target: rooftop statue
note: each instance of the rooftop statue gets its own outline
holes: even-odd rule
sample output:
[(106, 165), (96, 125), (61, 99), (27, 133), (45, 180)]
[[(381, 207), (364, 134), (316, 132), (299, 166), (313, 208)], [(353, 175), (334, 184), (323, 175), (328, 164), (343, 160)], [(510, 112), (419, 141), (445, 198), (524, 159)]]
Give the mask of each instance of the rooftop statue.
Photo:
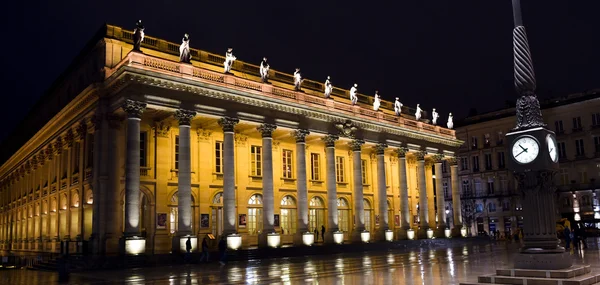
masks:
[(379, 95), (378, 92), (379, 91), (375, 91), (374, 99), (373, 104), (373, 109), (374, 111), (378, 111), (381, 104), (381, 100)]
[(182, 40), (182, 44), (181, 44), (179, 49), (180, 53), (180, 62), (187, 63), (191, 63), (191, 55), (189, 45), (189, 35), (186, 33), (183, 38)]
[(453, 117), (452, 113), (449, 113), (447, 124), (447, 127), (450, 129), (454, 128), (453, 127)]
[(225, 53), (224, 69), (224, 73), (225, 73), (229, 74), (234, 61), (236, 60), (236, 57), (232, 54), (233, 48), (229, 47), (231, 48), (228, 48), (226, 54)]
[(260, 67), (260, 71), (261, 79), (263, 83), (268, 83), (268, 79), (269, 75), (268, 73), (270, 68), (269, 64), (267, 62), (267, 58), (263, 56), (263, 60), (261, 62)]
[(439, 115), (435, 108), (433, 108), (432, 113), (432, 122), (435, 126), (437, 123), (437, 121), (439, 117)]
[(330, 80), (330, 76), (327, 76), (327, 78), (324, 85), (325, 87), (325, 93), (324, 91), (325, 98), (329, 98), (331, 94), (333, 88), (332, 84)]
[(293, 76), (294, 78), (294, 86), (296, 91), (301, 91), (301, 85), (303, 80), (301, 75), (300, 70), (301, 69), (297, 68), (296, 69)]
[(420, 104), (417, 104), (415, 115), (415, 118), (418, 122), (421, 118), (422, 114), (422, 109), (420, 108)]
[(139, 21), (136, 24), (136, 28), (134, 29), (133, 38), (133, 46), (134, 44), (133, 50), (136, 51), (141, 51), (141, 43), (143, 42), (144, 38), (144, 27), (141, 20), (137, 20)]
[(396, 115), (399, 116), (401, 115), (401, 109), (403, 105), (399, 100), (398, 96), (397, 98), (396, 96), (394, 106), (394, 110)]
[(352, 103), (352, 105), (356, 105), (358, 100), (357, 93), (357, 85), (356, 82), (350, 90), (350, 99)]

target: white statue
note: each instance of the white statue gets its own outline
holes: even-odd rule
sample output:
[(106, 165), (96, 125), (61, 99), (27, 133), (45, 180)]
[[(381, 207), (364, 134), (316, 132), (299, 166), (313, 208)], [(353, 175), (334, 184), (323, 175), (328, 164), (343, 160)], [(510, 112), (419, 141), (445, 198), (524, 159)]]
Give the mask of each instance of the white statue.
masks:
[(267, 58), (265, 57), (264, 56), (262, 62), (261, 60), (260, 69), (260, 73), (262, 82), (267, 83), (269, 75), (268, 73), (270, 68), (269, 64), (267, 62)]
[(233, 48), (228, 48), (226, 54), (225, 53), (224, 69), (224, 73), (230, 73), (231, 68), (233, 64), (233, 63), (236, 59), (232, 52)]
[(350, 99), (352, 103), (352, 105), (356, 105), (358, 100), (357, 93), (357, 85), (356, 82), (350, 90)]
[(299, 67), (298, 69), (297, 67), (296, 69), (293, 76), (294, 78), (294, 86), (296, 91), (301, 91), (302, 78)]
[(325, 98), (329, 98), (331, 94), (333, 88), (332, 84), (330, 80), (330, 76), (328, 76), (326, 81), (325, 82)]
[(184, 36), (183, 40), (182, 38), (182, 43), (179, 50), (180, 52), (180, 62), (187, 63), (191, 63), (191, 55), (189, 47), (189, 35), (186, 33)]
[(450, 129), (454, 128), (453, 127), (453, 117), (452, 113), (449, 113), (447, 124), (447, 127)]
[(420, 104), (417, 104), (415, 115), (415, 119), (418, 121), (420, 120), (422, 113), (422, 109), (420, 108)]
[(394, 110), (396, 115), (399, 116), (401, 115), (401, 109), (403, 105), (399, 100), (398, 96), (397, 98), (396, 96), (394, 106)]
[(435, 108), (433, 108), (432, 113), (432, 122), (435, 126), (437, 123), (437, 121), (439, 117), (439, 115)]
[(374, 111), (378, 111), (379, 107), (380, 107), (381, 101), (380, 97), (378, 93), (378, 91), (375, 91), (374, 99), (373, 104), (373, 109)]

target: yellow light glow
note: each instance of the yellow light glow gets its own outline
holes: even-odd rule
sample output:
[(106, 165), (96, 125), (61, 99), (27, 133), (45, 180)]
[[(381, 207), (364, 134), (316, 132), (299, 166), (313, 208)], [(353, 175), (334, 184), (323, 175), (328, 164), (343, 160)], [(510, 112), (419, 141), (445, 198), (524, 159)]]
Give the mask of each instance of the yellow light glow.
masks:
[(127, 254), (134, 255), (141, 254), (145, 252), (145, 249), (146, 243), (145, 239), (126, 239), (125, 242), (125, 251)]
[(447, 227), (444, 231), (445, 236), (446, 238), (450, 238), (451, 236), (451, 230), (448, 228)]
[(241, 247), (242, 243), (242, 238), (240, 235), (234, 234), (230, 234), (232, 235), (227, 236), (227, 244), (228, 248), (233, 250), (237, 250)]
[(393, 231), (389, 230), (386, 230), (385, 233), (385, 237), (386, 241), (390, 242), (393, 241), (393, 237), (394, 237)]
[(432, 229), (427, 229), (427, 238), (430, 239), (434, 238), (434, 233)]
[(337, 231), (338, 232), (334, 232), (333, 235), (334, 242), (337, 244), (342, 244), (344, 239), (343, 232)]
[(280, 246), (281, 242), (281, 238), (279, 234), (275, 233), (269, 233), (267, 236), (267, 242), (268, 246), (272, 248), (276, 248)]
[(311, 246), (315, 243), (314, 242), (315, 237), (313, 233), (309, 232), (305, 232), (304, 234), (303, 232), (302, 238), (303, 244), (307, 246)]
[(366, 231), (364, 231), (360, 233), (361, 239), (362, 242), (364, 243), (368, 243), (370, 240), (370, 232)]
[(414, 240), (415, 236), (415, 234), (414, 230), (410, 229), (408, 230), (407, 231), (407, 238), (410, 240)]

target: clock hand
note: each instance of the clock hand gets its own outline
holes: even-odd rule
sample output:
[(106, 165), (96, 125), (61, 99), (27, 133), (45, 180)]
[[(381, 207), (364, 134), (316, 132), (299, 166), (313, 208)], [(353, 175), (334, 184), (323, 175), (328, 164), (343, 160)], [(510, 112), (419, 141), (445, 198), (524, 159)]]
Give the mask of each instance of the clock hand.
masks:
[(521, 154), (527, 151), (525, 150), (521, 152), (516, 155), (515, 154), (515, 158)]
[(526, 151), (526, 148), (522, 147), (519, 143), (519, 147), (522, 149), (524, 150), (522, 151)]
[(552, 148), (548, 151), (551, 152), (553, 151), (553, 148)]

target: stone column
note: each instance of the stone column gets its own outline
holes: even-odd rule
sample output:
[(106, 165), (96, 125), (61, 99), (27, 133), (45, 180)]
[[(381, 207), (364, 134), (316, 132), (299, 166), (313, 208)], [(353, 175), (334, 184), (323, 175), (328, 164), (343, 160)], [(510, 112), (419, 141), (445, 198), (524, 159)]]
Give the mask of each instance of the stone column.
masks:
[(263, 188), (263, 229), (259, 237), (259, 246), (266, 247), (267, 245), (267, 235), (275, 233), (274, 220), (274, 196), (273, 173), (272, 146), (272, 133), (277, 127), (277, 125), (265, 123), (256, 128), (262, 134), (263, 174), (262, 180)]
[(401, 147), (395, 150), (398, 157), (399, 181), (399, 191), (401, 218), (401, 226), (398, 232), (398, 237), (401, 239), (407, 239), (407, 232), (411, 224), (410, 207), (408, 199), (408, 190), (406, 170), (406, 156), (407, 148)]
[(420, 228), (418, 232), (418, 238), (423, 239), (427, 238), (427, 231), (429, 227), (428, 205), (426, 184), (425, 165), (425, 157), (426, 153), (424, 151), (420, 151), (416, 153), (417, 165), (418, 184), (419, 190), (419, 210)]
[(385, 149), (387, 148), (387, 144), (383, 143), (379, 143), (376, 145), (377, 165), (377, 169), (378, 201), (379, 207), (380, 224), (376, 235), (376, 239), (380, 241), (385, 240), (385, 233), (389, 228), (388, 206), (387, 201), (387, 187), (386, 183), (385, 160)]
[(306, 161), (306, 156), (305, 152), (306, 148), (306, 143), (305, 138), (310, 132), (305, 129), (298, 129), (292, 133), (296, 140), (296, 169), (297, 189), (298, 209), (296, 233), (294, 237), (294, 245), (303, 245), (302, 235), (307, 232), (309, 232), (308, 226), (309, 222), (308, 217), (308, 203), (307, 184)]
[(226, 117), (219, 119), (218, 123), (222, 128), (224, 133), (223, 144), (223, 191), (224, 223), (223, 234), (225, 236), (236, 233), (236, 214), (235, 191), (235, 171), (234, 148), (234, 128), (237, 123), (239, 123), (239, 119), (235, 118)]
[[(126, 237), (141, 236), (140, 231), (140, 141), (140, 128), (141, 116), (146, 107), (145, 103), (134, 101), (126, 99), (122, 107), (128, 113), (127, 122), (126, 145), (125, 184), (125, 225), (123, 235)], [(82, 196), (82, 201), (86, 198)]]
[[(90, 239), (92, 246), (92, 253), (98, 255), (105, 250), (102, 241), (104, 234), (103, 226), (101, 225), (103, 213), (101, 206), (103, 200), (102, 196), (106, 191), (108, 183), (108, 163), (106, 155), (107, 151), (107, 145), (108, 125), (105, 119), (100, 113), (103, 104), (99, 103), (100, 106), (92, 120), (94, 127), (94, 136), (92, 170), (92, 179), (91, 183), (93, 187), (92, 224), (92, 233)], [(47, 236), (51, 239), (50, 229), (51, 217), (49, 211), (47, 219)], [(49, 186), (54, 177), (49, 174)], [(49, 169), (49, 173), (53, 173), (53, 169)], [(49, 159), (52, 159), (52, 155), (49, 153)], [(51, 204), (51, 201), (48, 201), (48, 208)], [(51, 164), (48, 168), (54, 168)]]
[(325, 142), (326, 150), (326, 180), (328, 210), (327, 208), (328, 216), (328, 224), (326, 230), (326, 234), (324, 238), (325, 242), (330, 244), (334, 242), (333, 233), (339, 230), (338, 224), (337, 199), (337, 183), (336, 179), (335, 156), (335, 142), (340, 138), (336, 135), (329, 134), (321, 139)]
[(436, 199), (437, 211), (436, 215), (437, 219), (436, 237), (441, 238), (445, 237), (445, 229), (447, 228), (446, 221), (445, 205), (443, 187), (443, 176), (442, 172), (443, 154), (438, 154), (433, 157), (434, 161), (435, 173), (436, 177), (435, 179)]
[(187, 110), (180, 109), (175, 112), (174, 116), (179, 120), (179, 152), (178, 175), (178, 222), (177, 237), (192, 235), (192, 216), (191, 193), (191, 154), (190, 145), (191, 141), (190, 134), (190, 126), (192, 118), (195, 116), (195, 112)]
[(453, 222), (452, 237), (461, 237), (461, 232), (460, 232), (463, 227), (462, 213), (462, 209), (460, 197), (460, 188), (458, 176), (458, 161), (456, 157), (453, 157), (448, 160), (451, 170), (451, 180), (452, 202)]
[(362, 242), (361, 238), (361, 234), (365, 229), (364, 203), (363, 194), (362, 168), (361, 147), (365, 142), (361, 139), (354, 139), (350, 144), (351, 148), (353, 152), (353, 175), (354, 197), (354, 214), (355, 224), (354, 229), (352, 233), (352, 241), (358, 243)]

